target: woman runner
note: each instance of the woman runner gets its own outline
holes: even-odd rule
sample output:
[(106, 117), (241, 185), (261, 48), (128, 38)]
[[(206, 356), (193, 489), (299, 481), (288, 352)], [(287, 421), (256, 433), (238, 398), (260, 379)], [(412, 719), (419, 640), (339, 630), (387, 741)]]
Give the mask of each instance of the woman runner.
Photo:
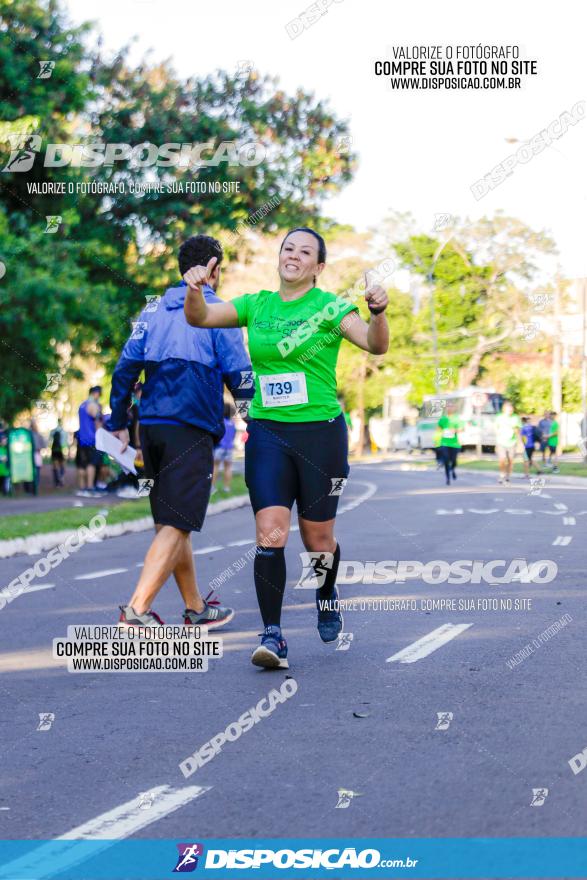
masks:
[(248, 439), (245, 448), (245, 476), (256, 520), (255, 586), (264, 628), (260, 645), (251, 656), (253, 664), (267, 668), (287, 667), (287, 645), (281, 630), (281, 611), (286, 582), (284, 549), (289, 535), (292, 505), (296, 500), (301, 540), (312, 558), (317, 584), (318, 631), (324, 643), (335, 641), (343, 626), (335, 583), (341, 550), (333, 533), (337, 506), (349, 473), (347, 428), (336, 393), (336, 364), (342, 337), (372, 354), (385, 354), (390, 340), (385, 310), (389, 299), (382, 286), (368, 286), (364, 295), (371, 314), (368, 324), (360, 318), (356, 303), (317, 288), (316, 281), (326, 264), (326, 245), (321, 235), (305, 227), (288, 232), (279, 252), (279, 290), (240, 296), (227, 303), (206, 304), (201, 290), (214, 266), (214, 258), (205, 266), (194, 266), (183, 276), (188, 288), (184, 306), (187, 321), (190, 325), (208, 328), (247, 326), (249, 347), (255, 382), (255, 393), (249, 414)]

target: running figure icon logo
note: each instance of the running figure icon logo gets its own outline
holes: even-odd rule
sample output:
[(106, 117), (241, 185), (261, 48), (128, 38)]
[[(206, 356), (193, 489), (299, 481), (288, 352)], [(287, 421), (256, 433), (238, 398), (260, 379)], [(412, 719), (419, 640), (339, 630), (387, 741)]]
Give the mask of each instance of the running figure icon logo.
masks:
[(329, 552), (315, 553), (304, 552), (300, 554), (303, 566), (302, 573), (299, 580), (294, 589), (318, 589), (323, 585), (328, 571), (332, 568), (334, 559), (334, 554)]
[(533, 806), (542, 806), (544, 803), (547, 796), (548, 796), (549, 790), (548, 788), (532, 788), (532, 799), (530, 805)]
[(138, 808), (143, 810), (150, 809), (153, 804), (155, 796), (155, 792), (151, 790), (140, 793), (139, 798)]
[(154, 485), (154, 479), (150, 478), (139, 478), (138, 481), (137, 497), (144, 497), (149, 495)]
[(179, 853), (178, 860), (173, 872), (193, 872), (197, 866), (199, 856), (203, 855), (203, 845), (199, 843), (181, 843), (177, 845)]
[(51, 78), (52, 73), (55, 67), (55, 61), (39, 61), (40, 70), (37, 76), (37, 79), (47, 79)]
[(39, 724), (36, 730), (39, 731), (47, 731), (51, 729), (53, 721), (55, 720), (55, 713), (39, 713)]
[(350, 153), (352, 147), (353, 141), (352, 136), (340, 136), (335, 147), (337, 153), (342, 154), (346, 154)]
[(354, 634), (350, 633), (340, 632), (338, 636), (338, 642), (335, 651), (348, 651), (354, 638)]
[(245, 419), (248, 415), (251, 401), (247, 399), (236, 399), (235, 402), (237, 415)]
[(148, 322), (136, 322), (132, 322), (132, 333), (129, 339), (140, 339), (144, 337), (145, 333), (148, 329)]
[(445, 405), (445, 401), (439, 398), (435, 398), (425, 403), (425, 414), (429, 417), (441, 417), (444, 413)]
[(530, 495), (540, 495), (542, 489), (546, 486), (546, 481), (544, 477), (530, 477)]
[(441, 231), (444, 229), (450, 228), (456, 224), (456, 218), (452, 214), (448, 213), (435, 213), (435, 218), (433, 227), (433, 231)]
[(50, 234), (54, 234), (59, 231), (59, 228), (62, 222), (62, 215), (46, 215), (46, 227), (44, 232)]
[(341, 478), (331, 478), (332, 487), (329, 493), (330, 496), (341, 496), (347, 483), (347, 478)]
[(435, 380), (438, 385), (445, 385), (452, 381), (454, 374), (453, 368), (448, 367), (440, 367), (435, 369)]
[(12, 149), (11, 154), (2, 172), (26, 172), (31, 169), (42, 144), (41, 136), (35, 135), (12, 134), (8, 138)]
[(254, 376), (253, 371), (246, 370), (248, 371), (240, 371), (240, 384), (238, 385), (238, 389), (244, 389), (242, 390), (251, 389), (254, 385)]
[(435, 730), (446, 730), (449, 728), (454, 716), (452, 712), (437, 712), (437, 722)]
[(156, 311), (161, 300), (161, 295), (145, 295), (146, 305), (144, 311), (147, 312), (154, 312)]
[(50, 393), (58, 392), (61, 377), (61, 373), (46, 373), (47, 380), (46, 385), (44, 390)]
[(360, 796), (359, 794), (351, 790), (341, 789), (337, 791), (338, 800), (335, 808), (344, 809), (349, 807), (352, 799), (355, 797)]

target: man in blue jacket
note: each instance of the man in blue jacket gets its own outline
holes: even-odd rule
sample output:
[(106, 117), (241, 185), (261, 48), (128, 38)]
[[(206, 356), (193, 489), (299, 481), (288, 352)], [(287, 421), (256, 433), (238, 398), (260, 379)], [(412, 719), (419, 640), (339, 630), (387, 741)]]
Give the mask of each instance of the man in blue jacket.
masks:
[[(191, 531), (200, 531), (204, 521), (211, 489), (214, 445), (223, 437), (223, 385), (227, 384), (241, 413), (254, 393), (252, 370), (240, 329), (207, 329), (190, 327), (184, 316), (185, 282), (181, 281), (161, 297), (152, 297), (136, 322), (115, 369), (112, 380), (110, 430), (123, 442), (123, 450), (128, 445), (127, 412), (134, 384), (143, 369), (145, 374), (139, 413), (141, 446), (146, 478), (153, 481), (149, 496), (156, 534), (145, 558), (140, 578), (128, 605), (121, 606), (120, 624), (124, 627), (158, 626), (162, 621), (150, 606), (172, 572), (185, 604), (184, 625), (222, 626), (234, 617), (234, 610), (204, 600), (198, 591), (190, 537)], [(215, 256), (217, 262), (204, 293), (207, 302), (221, 302), (215, 293), (219, 283), (223, 250), (216, 239), (197, 234), (184, 242), (179, 249), (179, 267), (182, 277), (192, 266), (205, 265)]]

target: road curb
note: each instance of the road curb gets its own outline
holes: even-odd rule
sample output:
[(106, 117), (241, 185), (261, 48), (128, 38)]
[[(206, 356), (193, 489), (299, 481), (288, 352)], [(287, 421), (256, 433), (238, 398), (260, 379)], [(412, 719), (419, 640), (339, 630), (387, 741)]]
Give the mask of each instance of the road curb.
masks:
[[(21, 538), (0, 541), (0, 559), (8, 558), (12, 556), (22, 554), (32, 556), (59, 546), (72, 534), (72, 529), (52, 532), (40, 533)], [(152, 529), (154, 524), (151, 515), (133, 520), (106, 526), (101, 532), (99, 537), (87, 540), (88, 543), (100, 542), (103, 538), (118, 537), (126, 533), (146, 531)], [(207, 516), (211, 516), (242, 507), (250, 504), (249, 495), (241, 495), (213, 503), (208, 508)]]
[[(587, 477), (569, 476), (547, 473), (541, 474), (546, 478), (545, 489), (554, 481), (561, 482), (566, 485), (576, 486), (582, 488), (587, 488)], [(458, 471), (459, 472), (481, 475), (485, 475), (489, 477), (495, 477), (496, 486), (498, 486), (497, 478), (499, 473), (499, 470), (487, 470), (471, 468), (464, 466), (457, 465)], [(520, 474), (513, 474), (514, 482), (522, 484), (522, 479)], [(534, 474), (531, 476), (539, 476)]]

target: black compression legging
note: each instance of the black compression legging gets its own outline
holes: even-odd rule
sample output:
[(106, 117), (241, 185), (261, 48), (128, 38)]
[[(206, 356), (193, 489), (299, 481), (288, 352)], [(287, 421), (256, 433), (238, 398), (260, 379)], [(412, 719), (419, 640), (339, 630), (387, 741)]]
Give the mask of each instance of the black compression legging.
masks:
[(443, 462), (447, 479), (449, 479), (451, 471), (455, 470), (457, 464), (458, 448), (454, 447), (443, 446), (441, 449)]

